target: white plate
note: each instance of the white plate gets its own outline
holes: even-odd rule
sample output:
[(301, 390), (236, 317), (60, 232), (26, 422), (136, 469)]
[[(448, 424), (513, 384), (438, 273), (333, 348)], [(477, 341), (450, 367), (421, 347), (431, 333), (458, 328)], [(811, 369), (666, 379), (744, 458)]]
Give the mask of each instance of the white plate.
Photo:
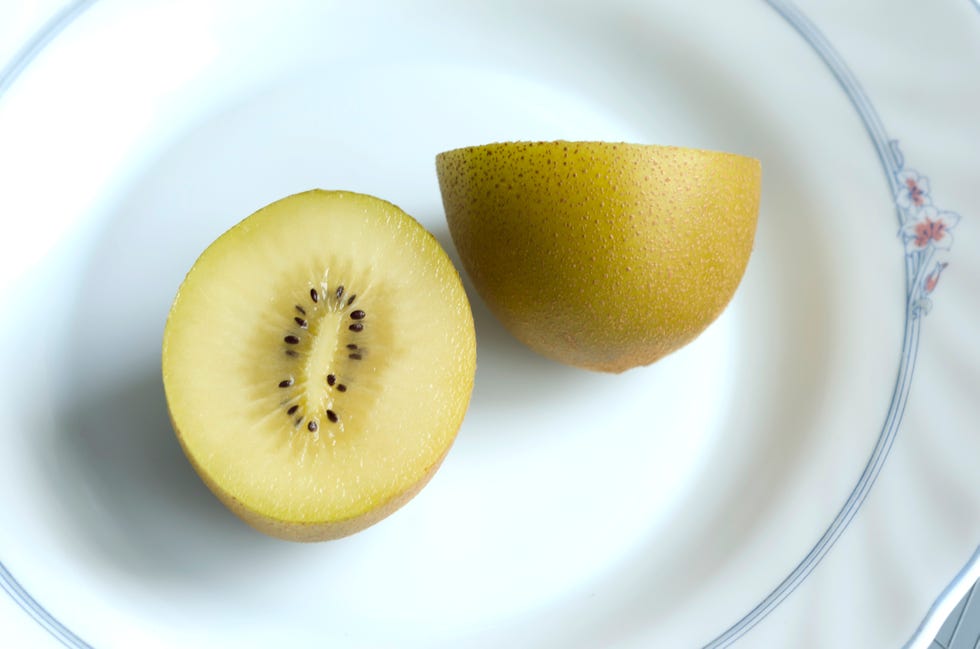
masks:
[[(980, 569), (970, 558), (980, 539), (978, 404), (980, 240), (976, 229), (980, 16), (967, 2), (830, 4), (694, 3), (422, 2), (248, 4), (229, 0), (127, 3), (102, 0), (80, 10), (5, 87), (0, 103), (0, 171), (6, 236), (0, 237), (0, 439), (1, 586), (11, 594), (0, 619), (35, 617), (44, 631), (30, 641), (79, 647), (630, 647), (745, 646), (896, 647), (910, 640), (922, 647)], [(400, 204), (451, 249), (435, 179), (433, 156), (443, 149), (497, 140), (554, 138), (647, 141), (735, 151), (761, 158), (765, 173), (756, 253), (733, 305), (697, 342), (652, 367), (613, 377), (577, 371), (535, 357), (507, 336), (473, 294), (480, 369), (470, 411), (445, 466), (421, 495), (397, 514), (361, 534), (328, 544), (296, 545), (259, 536), (223, 509), (194, 475), (170, 432), (159, 377), (159, 342), (166, 311), (182, 275), (209, 240), (258, 207), (286, 194), (316, 186), (369, 192)]]

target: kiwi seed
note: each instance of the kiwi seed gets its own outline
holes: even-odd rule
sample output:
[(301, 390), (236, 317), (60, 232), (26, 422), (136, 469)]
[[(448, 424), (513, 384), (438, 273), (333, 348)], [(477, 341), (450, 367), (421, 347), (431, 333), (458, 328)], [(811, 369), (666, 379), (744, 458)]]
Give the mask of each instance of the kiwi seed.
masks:
[[(293, 315), (293, 323), (303, 329), (316, 331), (316, 324), (323, 313), (318, 305), (311, 311), (298, 304), (293, 307), (300, 315)], [(333, 294), (338, 301), (336, 305), (328, 304), (324, 306), (327, 312), (345, 312), (358, 295), (353, 293), (345, 297), (346, 287), (341, 284), (334, 289)], [(290, 416), (300, 413), (293, 423), (297, 427), (306, 422), (306, 428), (311, 432), (317, 432), (320, 423), (315, 419), (305, 420), (299, 411), (300, 405), (295, 403), (287, 408), (286, 413)], [(364, 330), (363, 321), (366, 317), (366, 310), (356, 309), (346, 313), (353, 322), (348, 325), (348, 330), (356, 333)], [(348, 351), (348, 359), (358, 361), (364, 360), (365, 347), (351, 342), (339, 341)], [(342, 393), (348, 391), (348, 385), (338, 382), (337, 375), (329, 372), (326, 376), (326, 384)], [(316, 288), (311, 288), (309, 294), (313, 303), (319, 305), (321, 297), (329, 295), (325, 288), (323, 293)], [(290, 376), (278, 382), (279, 388), (291, 388), (298, 384), (295, 376)], [(289, 345), (300, 345), (301, 337), (287, 331), (283, 339)], [(334, 408), (326, 409), (326, 417), (332, 423), (339, 423), (339, 416)], [(286, 355), (292, 358), (297, 358), (302, 354), (292, 349), (286, 349)], [(284, 405), (289, 404), (295, 397), (285, 400)], [(302, 386), (302, 378), (298, 382)]]

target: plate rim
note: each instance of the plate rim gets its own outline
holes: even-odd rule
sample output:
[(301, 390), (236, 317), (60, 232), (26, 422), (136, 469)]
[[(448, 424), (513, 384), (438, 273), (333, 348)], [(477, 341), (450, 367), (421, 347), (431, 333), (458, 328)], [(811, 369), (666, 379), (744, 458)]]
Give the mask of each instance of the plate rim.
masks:
[[(885, 420), (864, 468), (848, 497), (825, 531), (803, 558), (783, 580), (751, 610), (706, 645), (706, 649), (713, 649), (730, 646), (765, 618), (809, 576), (845, 531), (864, 503), (885, 463), (900, 429), (911, 389), (919, 346), (921, 322), (932, 306), (931, 296), (947, 263), (944, 249), (939, 247), (940, 241), (916, 236), (916, 226), (931, 219), (922, 212), (926, 206), (932, 207), (928, 189), (928, 177), (907, 167), (897, 139), (890, 138), (867, 93), (842, 57), (815, 24), (789, 0), (762, 0), (791, 26), (812, 48), (835, 78), (857, 112), (874, 146), (890, 189), (899, 227), (898, 238), (905, 248), (906, 297), (904, 330), (897, 375)], [(934, 208), (937, 214), (944, 214), (951, 231), (960, 219), (959, 214)], [(971, 572), (969, 561), (946, 590), (950, 591)], [(934, 610), (919, 628), (925, 627)]]

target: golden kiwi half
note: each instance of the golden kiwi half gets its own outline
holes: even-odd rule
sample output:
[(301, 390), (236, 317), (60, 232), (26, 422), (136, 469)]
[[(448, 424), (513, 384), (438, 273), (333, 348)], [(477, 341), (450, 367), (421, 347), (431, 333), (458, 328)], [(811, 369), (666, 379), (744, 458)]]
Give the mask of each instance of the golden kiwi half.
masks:
[(760, 198), (761, 166), (758, 160), (734, 154), (676, 147), (620, 143), (555, 141), (551, 142), (505, 142), (441, 152), (436, 159), (437, 173), (450, 232), (465, 269), (482, 298), (511, 334), (544, 356), (572, 365), (610, 373), (654, 362), (696, 338), (723, 310), (739, 285), (753, 247)]
[(475, 373), (475, 340), (471, 312), (457, 272), (436, 239), (399, 208), (378, 198), (349, 192), (316, 190), (287, 197), (256, 212), (222, 235), (201, 254), (180, 287), (166, 323), (162, 353), (163, 381), (172, 422), (187, 457), (216, 496), (247, 523), (270, 535), (297, 541), (316, 541), (348, 535), (379, 521), (412, 498), (433, 475), (453, 442), (469, 403)]

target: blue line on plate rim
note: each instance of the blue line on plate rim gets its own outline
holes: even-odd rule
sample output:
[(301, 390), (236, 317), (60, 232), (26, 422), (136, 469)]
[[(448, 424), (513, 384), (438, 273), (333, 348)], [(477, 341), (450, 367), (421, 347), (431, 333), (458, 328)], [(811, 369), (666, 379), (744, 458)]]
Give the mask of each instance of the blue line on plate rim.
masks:
[(13, 57), (7, 66), (0, 70), (0, 97), (4, 94), (23, 71), (52, 40), (56, 37), (74, 20), (98, 0), (76, 0), (64, 7), (44, 24), (35, 34)]
[[(853, 491), (829, 527), (796, 568), (758, 605), (705, 647), (711, 649), (729, 646), (762, 620), (808, 576), (846, 529), (865, 499), (886, 460), (901, 422), (908, 397), (918, 349), (920, 318), (907, 302), (905, 328), (899, 371), (885, 423), (869, 459)], [(894, 197), (900, 189), (898, 178), (904, 163), (895, 142), (888, 139), (883, 125), (864, 91), (840, 56), (816, 27), (792, 3), (781, 0), (763, 0), (792, 26), (817, 53), (829, 68), (859, 113), (885, 170), (887, 180)], [(0, 98), (40, 52), (72, 22), (95, 4), (98, 0), (76, 0), (51, 18), (0, 72)], [(76, 649), (93, 649), (54, 617), (27, 592), (0, 561), (0, 587), (27, 613), (64, 645)], [(980, 559), (980, 547), (974, 557), (958, 574), (930, 610), (929, 619), (955, 587), (969, 574), (971, 566)], [(911, 285), (917, 277), (913, 255), (906, 255), (906, 285)], [(971, 0), (972, 4), (980, 11), (980, 0)], [(907, 286), (909, 295), (914, 293), (914, 286)]]
[(10, 573), (0, 561), (0, 589), (4, 590), (13, 600), (56, 639), (66, 646), (72, 649), (94, 649), (85, 642), (66, 627), (52, 615), (30, 595)]
[[(886, 418), (870, 456), (853, 490), (825, 532), (793, 570), (760, 603), (708, 644), (705, 649), (728, 647), (761, 621), (800, 585), (827, 554), (856, 515), (874, 484), (888, 456), (902, 421), (910, 390), (919, 346), (921, 315), (927, 312), (931, 302), (921, 303), (935, 286), (924, 289), (925, 270), (932, 262), (935, 249), (924, 245), (918, 251), (912, 245), (906, 253), (906, 302), (904, 332), (898, 372)], [(896, 141), (889, 139), (882, 123), (862, 87), (839, 54), (814, 24), (790, 2), (782, 0), (765, 0), (815, 51), (827, 66), (858, 112), (877, 152), (893, 196), (900, 226), (908, 226), (912, 215), (898, 203), (902, 191), (901, 174), (907, 171)], [(909, 238), (903, 229), (902, 233), (908, 247)], [(966, 573), (962, 571), (956, 578), (961, 580)], [(936, 282), (944, 264), (935, 274)]]
[[(46, 22), (24, 46), (17, 52), (6, 66), (0, 70), (0, 99), (20, 75), (43, 50), (52, 41), (77, 18), (93, 5), (98, 0), (76, 0), (63, 8)], [(40, 604), (29, 593), (11, 574), (2, 561), (0, 561), (0, 588), (53, 637), (70, 649), (94, 649), (66, 627)]]

